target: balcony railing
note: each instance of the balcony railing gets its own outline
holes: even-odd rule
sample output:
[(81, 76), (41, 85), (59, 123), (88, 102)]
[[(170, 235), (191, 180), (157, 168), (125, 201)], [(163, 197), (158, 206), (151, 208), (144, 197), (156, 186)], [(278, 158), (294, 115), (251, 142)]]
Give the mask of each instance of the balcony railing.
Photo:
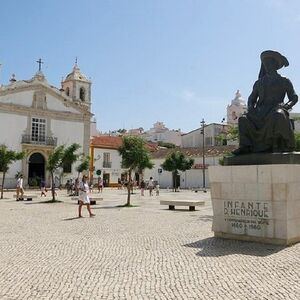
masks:
[(32, 144), (45, 145), (56, 146), (57, 144), (57, 138), (52, 137), (40, 136), (33, 136), (31, 135), (25, 134), (23, 135), (22, 136), (22, 143), (25, 144)]
[(103, 164), (103, 168), (111, 168), (112, 162), (104, 161)]

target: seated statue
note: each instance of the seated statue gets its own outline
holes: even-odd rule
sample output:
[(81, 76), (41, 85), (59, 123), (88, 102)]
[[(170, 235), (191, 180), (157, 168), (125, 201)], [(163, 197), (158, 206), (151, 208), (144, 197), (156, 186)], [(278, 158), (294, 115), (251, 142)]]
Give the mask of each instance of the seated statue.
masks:
[[(267, 50), (261, 53), (261, 69), (259, 74), (259, 78), (255, 83), (251, 94), (248, 99), (248, 112), (239, 118), (238, 125), (239, 126), (240, 146), (237, 150), (233, 151), (233, 154), (240, 155), (238, 154), (265, 152), (292, 152), (295, 148), (295, 140), (293, 130), (288, 111), (297, 103), (298, 97), (295, 92), (292, 84), (290, 80), (278, 74), (276, 70), (289, 65), (288, 59), (276, 51)], [(285, 94), (289, 101), (284, 103)]]

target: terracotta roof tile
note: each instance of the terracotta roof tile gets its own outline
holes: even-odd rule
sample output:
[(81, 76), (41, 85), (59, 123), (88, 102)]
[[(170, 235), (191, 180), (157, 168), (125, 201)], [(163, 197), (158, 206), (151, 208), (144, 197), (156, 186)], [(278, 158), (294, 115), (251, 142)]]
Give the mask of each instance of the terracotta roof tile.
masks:
[[(183, 153), (184, 154), (189, 157), (202, 157), (202, 147), (200, 148), (181, 148), (177, 147), (179, 148), (168, 149), (164, 148), (160, 148), (160, 149), (151, 153), (152, 158), (157, 158), (157, 159), (161, 158), (165, 158), (168, 154), (174, 151), (178, 151)], [(221, 156), (232, 151), (238, 147), (233, 145), (231, 146), (232, 145), (228, 146), (222, 146), (206, 147), (205, 150), (205, 156)]]
[(104, 135), (100, 135), (102, 136), (93, 137), (91, 141), (91, 146), (93, 146), (97, 148), (117, 149), (122, 145), (122, 138), (117, 136)]
[[(118, 149), (122, 144), (122, 137), (117, 136), (103, 135), (99, 135), (101, 136), (93, 137), (91, 140), (90, 144), (96, 148), (116, 149)], [(154, 143), (146, 143), (146, 147), (150, 152), (157, 151), (158, 149), (158, 145)]]

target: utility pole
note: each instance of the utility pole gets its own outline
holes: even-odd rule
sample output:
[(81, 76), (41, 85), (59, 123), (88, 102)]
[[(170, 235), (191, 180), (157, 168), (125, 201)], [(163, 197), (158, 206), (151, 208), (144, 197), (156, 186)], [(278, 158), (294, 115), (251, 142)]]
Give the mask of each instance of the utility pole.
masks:
[(203, 118), (201, 122), (201, 126), (202, 142), (202, 163), (203, 179), (203, 192), (206, 192), (205, 185), (205, 136), (204, 132), (205, 122)]

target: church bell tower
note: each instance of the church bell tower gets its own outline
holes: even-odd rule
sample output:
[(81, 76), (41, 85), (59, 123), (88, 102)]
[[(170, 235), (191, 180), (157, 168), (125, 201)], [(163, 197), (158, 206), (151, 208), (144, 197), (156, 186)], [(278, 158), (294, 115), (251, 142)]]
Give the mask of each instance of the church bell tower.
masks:
[(64, 81), (62, 81), (62, 88), (67, 96), (71, 98), (73, 102), (77, 102), (79, 104), (87, 107), (90, 112), (91, 108), (91, 82), (80, 70), (77, 63), (77, 57), (72, 72), (67, 75)]

